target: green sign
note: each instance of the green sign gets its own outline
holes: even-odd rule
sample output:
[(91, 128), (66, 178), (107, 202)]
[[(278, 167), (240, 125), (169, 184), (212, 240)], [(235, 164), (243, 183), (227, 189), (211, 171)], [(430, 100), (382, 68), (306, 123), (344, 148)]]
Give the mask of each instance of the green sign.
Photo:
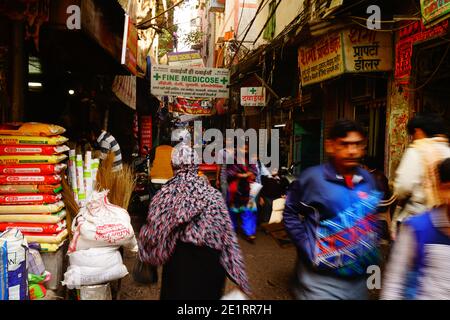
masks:
[(449, 17), (450, 11), (450, 0), (421, 0), (420, 2), (421, 6), (422, 18), (424, 25), (433, 25), (438, 23), (445, 19)]

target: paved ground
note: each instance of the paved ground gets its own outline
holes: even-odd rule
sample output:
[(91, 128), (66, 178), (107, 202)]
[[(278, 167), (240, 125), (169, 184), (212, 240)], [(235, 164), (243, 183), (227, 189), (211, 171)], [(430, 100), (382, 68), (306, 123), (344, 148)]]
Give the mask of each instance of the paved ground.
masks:
[[(289, 290), (290, 279), (294, 266), (296, 253), (294, 247), (287, 247), (281, 248), (270, 235), (259, 232), (255, 243), (251, 244), (239, 238), (239, 240), (244, 256), (246, 267), (253, 293), (250, 299), (267, 300), (281, 300), (292, 299)], [(122, 280), (121, 300), (155, 300), (159, 299), (159, 295), (160, 283), (150, 286), (142, 286), (134, 282), (130, 274)], [(135, 258), (128, 253), (125, 257), (124, 261), (131, 273), (133, 266)], [(229, 292), (234, 286), (231, 281), (227, 281), (226, 292)], [(162, 272), (160, 267), (159, 273)], [(160, 274), (159, 279), (162, 279)]]

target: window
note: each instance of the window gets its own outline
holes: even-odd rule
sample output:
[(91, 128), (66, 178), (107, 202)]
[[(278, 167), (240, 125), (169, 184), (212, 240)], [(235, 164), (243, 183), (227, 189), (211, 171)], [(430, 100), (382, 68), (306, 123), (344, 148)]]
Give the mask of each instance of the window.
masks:
[(276, 24), (276, 14), (274, 13), (276, 8), (276, 1), (272, 0), (270, 4), (269, 5), (269, 13), (268, 17), (272, 16), (269, 21), (264, 31), (263, 38), (267, 40), (272, 40), (275, 34)]

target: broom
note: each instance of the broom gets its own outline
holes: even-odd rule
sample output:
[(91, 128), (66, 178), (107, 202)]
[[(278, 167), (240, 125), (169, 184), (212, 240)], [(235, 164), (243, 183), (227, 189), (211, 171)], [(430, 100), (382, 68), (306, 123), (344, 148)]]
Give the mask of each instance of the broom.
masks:
[(107, 157), (101, 163), (97, 172), (95, 189), (99, 191), (100, 190), (108, 189), (109, 191), (108, 198), (111, 203), (127, 210), (135, 184), (135, 178), (134, 171), (129, 164), (122, 164), (122, 170), (113, 173), (112, 169), (114, 160), (114, 153), (109, 153)]
[(72, 189), (69, 184), (65, 175), (66, 174), (62, 174), (62, 180), (61, 182), (63, 190), (62, 191), (64, 204), (65, 204), (67, 214), (66, 215), (66, 221), (69, 239), (70, 240), (72, 240), (72, 232), (71, 228), (73, 219), (75, 218), (78, 213), (80, 209), (76, 201), (75, 200)]

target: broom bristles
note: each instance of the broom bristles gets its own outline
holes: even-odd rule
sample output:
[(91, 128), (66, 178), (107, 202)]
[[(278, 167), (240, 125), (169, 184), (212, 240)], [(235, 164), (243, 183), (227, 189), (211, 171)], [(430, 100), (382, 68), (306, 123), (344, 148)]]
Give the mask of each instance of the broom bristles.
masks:
[(114, 153), (109, 153), (107, 157), (102, 162), (98, 170), (96, 180), (96, 190), (101, 190), (108, 189), (109, 191), (108, 198), (111, 203), (127, 210), (135, 184), (134, 170), (127, 164), (122, 164), (122, 170), (113, 173), (112, 169), (114, 160)]
[(69, 239), (73, 238), (72, 237), (72, 232), (71, 227), (73, 219), (77, 216), (78, 213), (80, 208), (75, 200), (72, 189), (69, 185), (69, 184), (65, 175), (66, 174), (62, 174), (62, 180), (61, 182), (63, 190), (62, 191), (64, 204), (65, 204), (67, 215), (66, 213), (66, 218), (67, 228), (69, 235)]

